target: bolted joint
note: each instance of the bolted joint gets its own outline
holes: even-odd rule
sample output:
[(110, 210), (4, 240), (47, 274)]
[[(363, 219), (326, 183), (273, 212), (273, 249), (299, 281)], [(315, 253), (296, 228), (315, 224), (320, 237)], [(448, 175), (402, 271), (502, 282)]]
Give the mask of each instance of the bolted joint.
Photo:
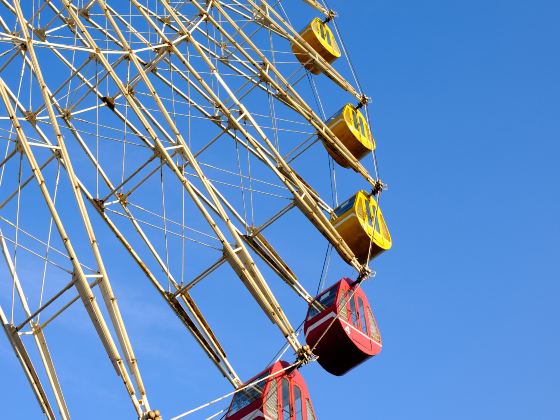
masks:
[[(196, 15), (200, 17), (202, 21), (205, 21), (209, 19), (208, 14), (206, 10), (200, 10)], [(206, 7), (209, 9), (213, 7), (214, 0), (206, 0)]]
[(35, 28), (37, 29), (33, 29), (33, 31), (34, 35), (42, 41), (45, 42), (47, 37), (46, 34), (46, 30), (43, 28)]
[(374, 185), (372, 189), (372, 195), (376, 196), (382, 192), (383, 191), (388, 189), (388, 188), (387, 184), (383, 183), (380, 179), (376, 180)]
[(234, 117), (228, 117), (226, 123), (227, 121), (227, 129), (230, 130), (235, 130), (236, 128), (236, 121), (232, 118)]
[(156, 158), (162, 161), (164, 160), (164, 155), (163, 151), (158, 148), (154, 148), (153, 151), (155, 158)]
[(125, 87), (127, 96), (128, 95), (133, 96), (135, 95), (135, 91), (133, 86), (129, 84), (128, 83)]
[(15, 146), (15, 151), (21, 154), (24, 154), (25, 152), (25, 150), (21, 141), (22, 140), (16, 139)]
[(62, 152), (60, 148), (53, 150), (53, 153), (57, 160), (59, 160), (63, 159)]
[(357, 109), (358, 109), (372, 102), (372, 99), (364, 94), (362, 94), (359, 99), (359, 103), (356, 108)]
[(41, 332), (42, 328), (42, 326), (41, 325), (36, 323), (31, 320), (30, 319), (29, 323), (31, 327), (31, 329), (34, 335)]
[(78, 14), (79, 16), (84, 18), (85, 19), (89, 19), (90, 17), (90, 13), (89, 8), (81, 8), (78, 10)]
[(259, 69), (258, 71), (259, 77), (262, 81), (267, 73), (268, 75), (269, 69), (269, 64), (263, 61), (264, 62), (259, 63)]
[(76, 23), (73, 18), (69, 17), (62, 17), (62, 20), (71, 28), (75, 28), (76, 24)]
[(254, 236), (256, 232), (257, 233), (258, 233), (258, 229), (254, 226), (248, 226), (246, 235), (243, 235), (244, 237), (249, 238)]
[(208, 117), (210, 121), (217, 123), (220, 123), (221, 121), (221, 116), (219, 115), (211, 115)]
[(363, 265), (354, 284), (359, 284), (363, 281), (375, 274), (374, 273), (367, 265)]
[(142, 420), (162, 420), (162, 417), (159, 410), (151, 410), (147, 412), (139, 419)]
[(61, 110), (61, 116), (64, 120), (69, 121), (70, 121), (71, 117), (72, 117), (71, 112), (68, 108), (66, 108)]
[(329, 9), (327, 12), (325, 20), (322, 22), (327, 23), (339, 15), (333, 10)]
[[(154, 49), (155, 54), (159, 57), (165, 55), (163, 54), (167, 54), (171, 47), (171, 43), (172, 42), (168, 41), (164, 45), (156, 47)], [(147, 62), (143, 64), (144, 69), (145, 68), (149, 68), (148, 67), (153, 64)]]
[(34, 125), (37, 123), (37, 113), (35, 112), (30, 111), (26, 111), (23, 113), (26, 120), (30, 123)]
[(115, 98), (113, 97), (103, 96), (101, 99), (101, 100), (109, 109), (113, 111), (115, 108)]
[(128, 194), (124, 193), (121, 193), (117, 192), (115, 194), (120, 203), (124, 206), (126, 206), (128, 203), (127, 198), (128, 200)]
[[(105, 204), (103, 200), (97, 198), (93, 198), (92, 202), (94, 203), (92, 204), (102, 212), (104, 211), (104, 204)], [(119, 199), (120, 201), (120, 198)]]
[(312, 352), (310, 347), (308, 345), (304, 345), (299, 348), (299, 349), (297, 353), (297, 361), (296, 368), (298, 368), (303, 365), (310, 363), (314, 358), (314, 356)]

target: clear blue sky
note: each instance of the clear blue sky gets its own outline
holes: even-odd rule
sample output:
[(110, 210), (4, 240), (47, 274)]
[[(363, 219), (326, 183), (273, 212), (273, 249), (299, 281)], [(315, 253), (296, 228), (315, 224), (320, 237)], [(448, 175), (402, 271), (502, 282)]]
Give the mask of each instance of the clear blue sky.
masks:
[[(558, 53), (560, 5), (557, 1), (475, 0), (469, 2), (424, 0), (351, 2), (339, 0), (329, 2), (340, 14), (339, 24), (365, 90), (375, 100), (370, 108), (383, 180), (391, 186), (382, 201), (395, 246), (374, 264), (379, 276), (364, 285), (376, 314), (384, 341), (383, 354), (341, 378), (329, 376), (317, 364), (303, 369), (319, 419), (439, 420), (464, 419), (552, 420), (560, 418), (558, 400), (560, 393), (560, 337), (558, 333), (560, 284), (558, 272), (560, 224), (559, 172), (560, 138), (560, 57)], [(188, 336), (155, 296), (140, 306), (120, 299), (138, 355), (154, 407), (165, 407), (166, 419), (229, 390)], [(77, 336), (86, 351), (71, 340), (63, 351), (84, 353), (85, 369), (96, 384), (109, 383), (84, 392), (73, 391), (73, 384), (83, 383), (84, 377), (72, 377), (71, 367), (62, 367), (68, 399), (76, 398), (76, 418), (125, 418), (131, 408), (107, 363), (89, 365), (86, 358), (101, 349), (91, 334)], [(0, 397), (3, 416), (18, 419), (38, 418), (38, 408), (3, 335), (0, 341)], [(249, 378), (272, 357), (234, 340), (246, 330), (265, 331), (279, 343), (279, 336), (262, 316), (245, 325), (224, 327), (220, 334), (229, 340), (240, 374)], [(152, 292), (140, 278), (130, 298)], [(236, 305), (237, 315), (249, 317), (257, 311), (254, 306)], [(203, 413), (209, 415), (224, 407), (220, 405)], [(114, 278), (122, 268), (113, 267), (111, 271)], [(339, 260), (339, 272), (349, 274)]]

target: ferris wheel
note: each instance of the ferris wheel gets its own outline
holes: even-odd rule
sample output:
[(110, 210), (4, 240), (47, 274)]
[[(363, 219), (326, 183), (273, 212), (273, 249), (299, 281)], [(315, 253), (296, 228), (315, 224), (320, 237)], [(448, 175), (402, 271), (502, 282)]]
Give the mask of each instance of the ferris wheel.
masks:
[[(380, 178), (368, 110), (369, 99), (361, 88), (336, 22), (338, 16), (324, 2), (313, 0), (126, 0), (0, 0), (0, 244), (1, 252), (0, 319), (7, 339), (1, 346), (10, 345), (46, 418), (71, 418), (71, 404), (67, 399), (56, 367), (69, 359), (51, 352), (47, 338), (64, 330), (61, 322), (71, 309), (83, 311), (124, 387), (122, 397), (130, 400), (133, 415), (143, 419), (161, 418), (156, 401), (150, 400), (125, 322), (113, 286), (122, 280), (111, 273), (115, 261), (136, 265), (147, 282), (233, 388), (223, 419), (316, 419), (316, 413), (299, 367), (316, 361), (330, 374), (341, 375), (382, 351), (382, 340), (369, 302), (360, 284), (373, 274), (370, 261), (393, 245), (379, 202), (385, 186)], [(222, 272), (248, 292), (287, 343), (270, 366), (255, 366), (256, 377), (242, 381), (218, 335), (194, 297)], [(271, 284), (280, 284), (309, 309), (297, 319), (289, 320), (285, 308), (291, 304), (276, 297)], [(326, 249), (318, 259), (305, 249), (311, 236), (321, 237)], [(330, 278), (328, 265), (348, 265), (349, 278)], [(304, 278), (298, 273), (305, 264), (322, 269), (319, 278)]]

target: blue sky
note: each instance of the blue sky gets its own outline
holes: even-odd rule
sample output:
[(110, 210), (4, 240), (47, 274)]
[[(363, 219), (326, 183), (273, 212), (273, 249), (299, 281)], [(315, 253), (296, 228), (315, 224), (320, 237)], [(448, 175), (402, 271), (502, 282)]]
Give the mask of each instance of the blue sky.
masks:
[(392, 187), (385, 199), (385, 212), (390, 215), (395, 247), (379, 265), (379, 277), (372, 289), (382, 318), (385, 342), (384, 353), (370, 372), (376, 385), (360, 396), (371, 395), (376, 414), (366, 418), (395, 419), (420, 418), (553, 419), (560, 415), (555, 396), (559, 390), (558, 335), (554, 333), (557, 316), (558, 276), (555, 270), (558, 228), (557, 166), (559, 62), (553, 51), (558, 34), (556, 2), (476, 1), (467, 3), (436, 1), (410, 2), (375, 2), (371, 2), (354, 26), (366, 25), (366, 15), (373, 21), (373, 54), (355, 64), (370, 71), (362, 71), (373, 94), (376, 132), (383, 144), (380, 156), (384, 175)]
[[(383, 197), (383, 210), (394, 240), (394, 248), (374, 262), (378, 277), (364, 285), (373, 306), (385, 344), (381, 355), (341, 378), (331, 377), (317, 365), (302, 368), (319, 419), (534, 419), (560, 419), (558, 400), (560, 389), (560, 339), (557, 326), (560, 285), (557, 272), (560, 200), (558, 193), (560, 62), (558, 51), (560, 4), (552, 1), (381, 1), (351, 2), (339, 0), (329, 2), (340, 15), (338, 22), (365, 91), (374, 98), (370, 108), (382, 177), (390, 187)], [(156, 297), (135, 307), (134, 300), (151, 291), (143, 280), (121, 302), (133, 341), (143, 343), (136, 348), (154, 406), (167, 407), (166, 418), (227, 392), (228, 388), (177, 322), (171, 320)], [(16, 418), (37, 418), (39, 411), (4, 338), (0, 340), (0, 371), (11, 380), (0, 380), (2, 411)], [(72, 391), (72, 385), (84, 382), (84, 376), (72, 376), (72, 366), (64, 366), (68, 393), (81, 402), (75, 408), (81, 418), (98, 418), (100, 406), (109, 411), (104, 418), (120, 418), (131, 411), (117, 381), (88, 391)], [(255, 357), (262, 366), (274, 354), (258, 355), (241, 341), (245, 330), (268, 331), (272, 328), (265, 318), (251, 318), (257, 309), (244, 294), (245, 304), (236, 305), (236, 315), (252, 320), (248, 324), (224, 327), (222, 333), (238, 353), (238, 368), (245, 378), (256, 374)], [(101, 349), (91, 334), (77, 335), (86, 352), (74, 340), (59, 348), (59, 352), (84, 352), (84, 360)], [(114, 375), (106, 364), (85, 365), (84, 371), (95, 378)], [(340, 260), (332, 273), (350, 274)], [(262, 338), (280, 341), (276, 332)], [(112, 267), (115, 278), (125, 268)], [(19, 398), (15, 405), (9, 398), (12, 393)], [(222, 285), (209, 285), (223, 292)]]

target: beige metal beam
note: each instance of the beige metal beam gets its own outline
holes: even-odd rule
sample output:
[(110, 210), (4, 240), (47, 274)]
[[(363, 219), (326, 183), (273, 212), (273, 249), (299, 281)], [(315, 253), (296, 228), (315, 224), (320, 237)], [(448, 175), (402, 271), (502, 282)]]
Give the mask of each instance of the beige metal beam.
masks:
[[(67, 420), (70, 416), (63, 394), (46, 341), (45, 337), (40, 326), (31, 320), (29, 320), (35, 342), (48, 379), (54, 395), (62, 419)], [(13, 284), (20, 300), (24, 313), (28, 317), (32, 314), (28, 304), (26, 296), (24, 292), (6, 243), (5, 238), (0, 230), (0, 247), (5, 261), (8, 267), (8, 271), (12, 279)], [(13, 333), (18, 334), (17, 330)]]
[[(153, 140), (158, 152), (182, 183), (189, 194), (222, 243), (233, 269), (245, 283), (257, 301), (273, 321), (278, 325), (293, 347), (299, 351), (301, 347), (292, 328), (271, 293), (235, 230), (225, 211), (221, 209), (222, 219), (227, 226), (238, 246), (245, 250), (238, 256), (235, 252), (213, 219), (193, 192), (191, 186), (177, 166), (171, 159), (155, 133), (144, 117), (138, 106), (103, 55), (98, 55), (98, 59), (109, 73)], [(186, 158), (191, 164), (199, 176), (213, 201), (221, 208), (220, 204), (208, 186), (209, 181), (204, 175), (178, 130), (174, 126), (173, 120), (168, 114), (135, 54), (130, 54), (130, 59), (143, 79), (144, 83), (150, 91), (178, 141)], [(96, 44), (85, 28), (67, 0), (63, 0), (64, 5), (87, 41), (89, 46), (96, 50)], [(109, 22), (117, 34), (122, 45), (126, 47), (126, 51), (132, 52), (126, 40), (120, 31), (107, 7), (105, 2), (98, 1)], [(133, 4), (138, 7), (137, 1)]]
[(55, 420), (56, 417), (48, 399), (40, 379), (28, 353), (18, 333), (13, 325), (9, 323), (1, 306), (0, 307), (0, 321), (2, 324), (3, 329), (20, 363), (28, 381), (40, 406), (41, 409), (45, 415), (49, 420)]
[[(140, 416), (141, 412), (140, 406), (135, 397), (135, 393), (114, 343), (94, 295), (87, 281), (78, 257), (56, 208), (53, 200), (46, 186), (45, 179), (35, 157), (9, 98), (4, 80), (0, 78), (0, 95), (17, 136), (19, 145), (28, 160), (42, 195), (73, 266), (77, 289), (80, 294), (82, 301), (116, 371), (122, 379), (135, 408)], [(40, 84), (45, 91), (46, 86), (41, 78)], [(69, 158), (63, 159), (68, 164)]]
[[(138, 368), (136, 359), (114, 294), (101, 255), (96, 237), (87, 212), (83, 198), (80, 192), (77, 180), (54, 109), (52, 101), (53, 95), (49, 90), (44, 80), (41, 67), (35, 53), (34, 43), (29, 33), (26, 20), (23, 15), (19, 1), (15, 0), (14, 5), (15, 12), (26, 41), (26, 51), (29, 56), (32, 71), (38, 82), (51, 125), (56, 137), (56, 142), (70, 182), (71, 182), (73, 195), (89, 240), (90, 247), (94, 255), (102, 280), (99, 286), (108, 312), (121, 347), (125, 355), (125, 359), (134, 379), (140, 395), (140, 400), (136, 395), (136, 391), (124, 366), (120, 365), (120, 356), (106, 325), (107, 341), (107, 346), (113, 353), (117, 370), (129, 392), (133, 404), (137, 410), (139, 415), (144, 411), (150, 410), (144, 385)], [(77, 273), (81, 287), (85, 289), (90, 288), (85, 279), (80, 279), (80, 273)], [(101, 316), (99, 320), (101, 329), (105, 323)]]

